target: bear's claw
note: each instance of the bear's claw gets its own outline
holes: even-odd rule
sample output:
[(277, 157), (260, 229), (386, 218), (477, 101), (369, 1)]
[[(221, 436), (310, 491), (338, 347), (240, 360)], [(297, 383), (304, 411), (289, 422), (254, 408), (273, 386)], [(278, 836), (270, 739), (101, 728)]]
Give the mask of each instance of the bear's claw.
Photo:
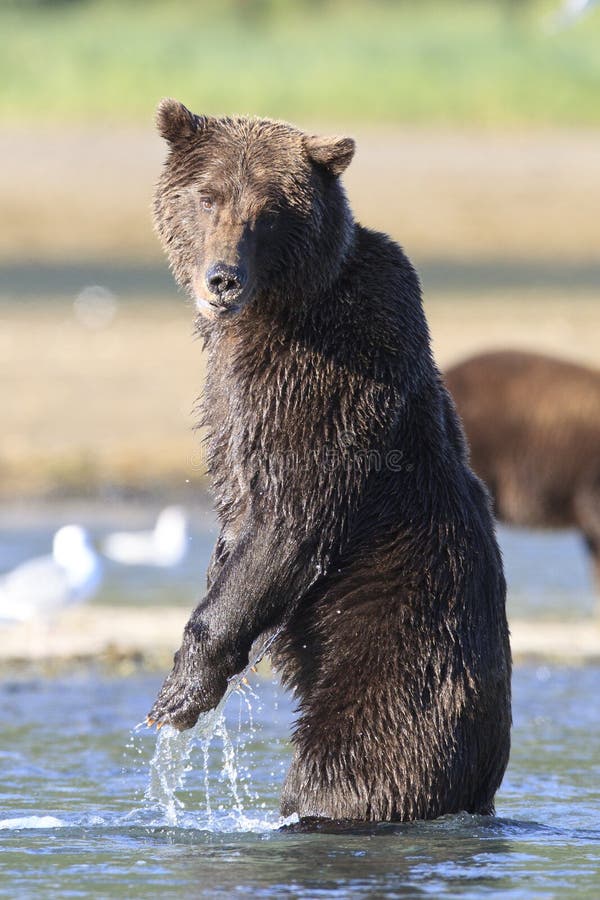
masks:
[[(180, 731), (193, 727), (196, 723), (201, 712), (205, 711), (200, 703), (189, 697), (177, 699), (173, 696), (164, 698), (159, 695), (155, 705), (152, 710), (149, 719), (159, 730), (165, 725), (170, 725)], [(211, 708), (206, 705), (206, 709)]]
[(223, 673), (203, 673), (204, 677), (186, 677), (185, 673), (179, 674), (172, 671), (165, 681), (147, 718), (148, 723), (157, 724), (157, 729), (167, 724), (181, 731), (193, 727), (201, 714), (217, 706), (226, 690), (227, 680)]

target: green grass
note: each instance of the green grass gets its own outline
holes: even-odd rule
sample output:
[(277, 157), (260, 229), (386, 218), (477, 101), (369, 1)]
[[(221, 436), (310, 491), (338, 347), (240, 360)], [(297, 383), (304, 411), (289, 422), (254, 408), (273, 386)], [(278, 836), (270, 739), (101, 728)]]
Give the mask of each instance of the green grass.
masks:
[(41, 121), (116, 121), (149, 122), (157, 99), (165, 95), (177, 96), (197, 111), (268, 114), (305, 122), (339, 122), (465, 124), (489, 126), (600, 125), (600, 7), (561, 33), (548, 32), (548, 5), (467, 0), (405, 0), (270, 2), (257, 0), (212, 2), (91, 0), (87, 2), (10, 4), (0, 5), (0, 113), (4, 122)]

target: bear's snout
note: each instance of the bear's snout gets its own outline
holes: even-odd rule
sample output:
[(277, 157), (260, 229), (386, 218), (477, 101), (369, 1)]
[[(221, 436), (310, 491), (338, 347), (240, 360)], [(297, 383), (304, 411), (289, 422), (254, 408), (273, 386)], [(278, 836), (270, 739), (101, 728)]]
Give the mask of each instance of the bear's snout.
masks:
[(241, 295), (247, 283), (248, 279), (246, 270), (238, 265), (228, 265), (219, 261), (207, 270), (205, 278), (207, 288), (214, 298), (209, 302), (226, 310), (235, 306), (235, 302)]

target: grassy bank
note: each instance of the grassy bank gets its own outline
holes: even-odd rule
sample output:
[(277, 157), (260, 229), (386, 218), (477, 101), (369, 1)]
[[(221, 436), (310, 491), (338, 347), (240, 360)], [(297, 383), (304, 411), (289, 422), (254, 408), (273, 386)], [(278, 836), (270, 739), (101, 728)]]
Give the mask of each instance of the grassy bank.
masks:
[(548, 26), (550, 11), (557, 9), (560, 1), (521, 3), (462, 0), (424, 0), (420, 2), (256, 2), (117, 2), (113, 0), (61, 3), (3, 3), (0, 9), (0, 113), (5, 121), (149, 121), (158, 96), (175, 95), (203, 112), (249, 112), (290, 118), (303, 122), (365, 122), (503, 125), (600, 125), (598, 94), (600, 83), (600, 10), (593, 11), (569, 28), (553, 32)]

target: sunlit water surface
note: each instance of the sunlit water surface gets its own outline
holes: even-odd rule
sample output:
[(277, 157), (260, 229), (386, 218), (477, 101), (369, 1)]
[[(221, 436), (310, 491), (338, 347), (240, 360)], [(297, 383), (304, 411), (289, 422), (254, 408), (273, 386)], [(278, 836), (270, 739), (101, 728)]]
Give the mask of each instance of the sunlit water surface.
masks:
[[(230, 695), (223, 711), (184, 735), (135, 728), (150, 707), (162, 675), (110, 679), (105, 672), (85, 672), (47, 680), (5, 676), (0, 683), (0, 897), (300, 897), (424, 897), (600, 897), (600, 668), (517, 667), (514, 679), (513, 756), (498, 799), (496, 819), (460, 815), (430, 823), (366, 828), (335, 833), (299, 834), (279, 830), (278, 797), (290, 757), (289, 740), (294, 701), (275, 684), (252, 674), (250, 685)], [(594, 602), (584, 557), (576, 535), (528, 535), (501, 531), (511, 589), (510, 606), (513, 616), (590, 616)], [(109, 567), (100, 603), (194, 603), (214, 536), (213, 520), (200, 510), (194, 517), (190, 557), (177, 570), (165, 571)], [(144, 511), (119, 518), (113, 511), (84, 517), (72, 509), (16, 521), (0, 518), (0, 570), (47, 549), (53, 528), (67, 520), (85, 521), (97, 536), (113, 527), (145, 525), (153, 517)]]

